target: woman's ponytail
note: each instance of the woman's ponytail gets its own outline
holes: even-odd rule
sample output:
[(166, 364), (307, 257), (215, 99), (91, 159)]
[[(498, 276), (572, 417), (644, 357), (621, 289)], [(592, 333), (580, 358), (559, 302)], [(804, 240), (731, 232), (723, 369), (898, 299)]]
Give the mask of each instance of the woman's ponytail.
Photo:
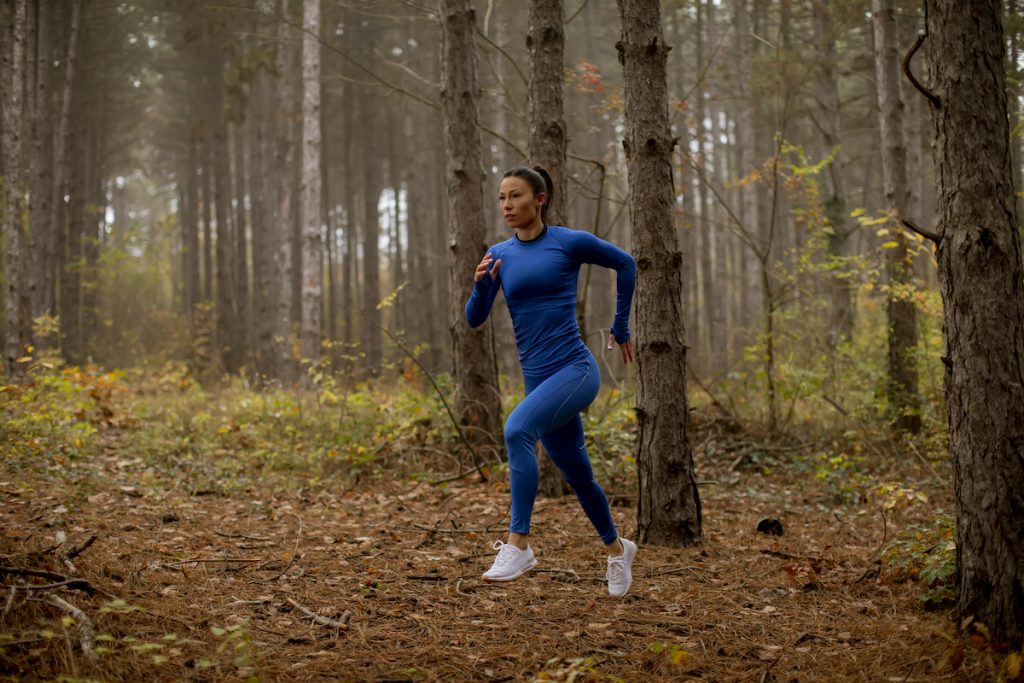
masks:
[(531, 169), (541, 176), (544, 182), (547, 199), (541, 208), (541, 214), (542, 220), (546, 226), (549, 207), (552, 205), (554, 192), (553, 183), (550, 175), (547, 170), (540, 166), (535, 166)]

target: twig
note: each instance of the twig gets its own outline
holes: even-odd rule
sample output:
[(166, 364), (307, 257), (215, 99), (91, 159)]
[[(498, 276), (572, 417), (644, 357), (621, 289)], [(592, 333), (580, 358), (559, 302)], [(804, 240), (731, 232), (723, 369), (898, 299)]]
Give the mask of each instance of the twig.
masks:
[(261, 582), (266, 583), (274, 582), (281, 578), (293, 565), (297, 556), (297, 552), (303, 529), (302, 519), (298, 515), (294, 515), (298, 521), (298, 530), (293, 548), (293, 551), (289, 560), (284, 569), (272, 578)]
[(73, 574), (77, 573), (77, 569), (72, 560), (91, 546), (97, 538), (97, 534), (91, 534), (86, 539), (72, 547), (58, 556), (69, 570)]
[(446, 577), (438, 575), (409, 575), (405, 577), (407, 580), (424, 581), (433, 581), (440, 582), (446, 581), (450, 580)]
[(576, 571), (571, 569), (549, 568), (541, 568), (539, 569), (534, 569), (533, 572), (548, 573), (554, 573), (565, 574), (571, 576), (575, 580), (580, 582), (581, 578)]
[(301, 604), (289, 597), (286, 601), (318, 624), (341, 630), (347, 630), (348, 626), (347, 622), (352, 614), (346, 610), (338, 620), (333, 620), (313, 612)]
[(91, 596), (96, 594), (96, 589), (86, 580), (79, 578), (72, 578), (64, 581), (42, 585), (22, 585), (20, 587), (26, 590), (47, 590), (61, 588), (65, 588), (79, 590)]
[(4, 609), (2, 615), (5, 617), (9, 614), (13, 607), (14, 602), (17, 591), (17, 586), (10, 586), (10, 593)]
[(4, 566), (0, 566), (0, 574), (6, 574), (18, 576), (31, 576), (49, 579), (53, 581), (64, 581), (69, 580), (67, 576), (58, 573), (42, 570)]
[(274, 539), (267, 537), (254, 536), (242, 534), (227, 533), (217, 530), (213, 530), (213, 534), (227, 538), (239, 538), (260, 541), (271, 541)]
[(915, 233), (937, 245), (941, 242), (941, 236), (917, 225), (908, 219), (901, 218), (900, 223), (905, 227)]
[(179, 568), (188, 564), (213, 563), (221, 562), (226, 563), (256, 563), (263, 562), (263, 559), (243, 558), (194, 558), (190, 559), (162, 565), (167, 568)]
[[(441, 400), (452, 423), (461, 439), (467, 447), (473, 457), (475, 471), (480, 475), (482, 482), (487, 482), (488, 478), (484, 472), (478, 454), (459, 423), (443, 393), (430, 372), (422, 365), (417, 357), (386, 327), (382, 325), (377, 325), (400, 350), (413, 361), (416, 366), (423, 372)], [(438, 481), (434, 484), (446, 483), (444, 481), (454, 481), (454, 479)], [(456, 479), (460, 479), (467, 475), (459, 475)]]
[(44, 601), (60, 609), (72, 617), (75, 621), (81, 637), (81, 646), (84, 653), (90, 661), (96, 661), (95, 644), (95, 628), (89, 618), (83, 611), (54, 594), (48, 594), (44, 599)]
[(904, 57), (902, 63), (902, 68), (905, 75), (914, 87), (927, 98), (934, 108), (938, 108), (942, 105), (940, 97), (931, 92), (920, 83), (911, 70), (911, 61), (914, 55), (928, 36), (926, 32), (919, 32), (917, 38)]
[(480, 470), (478, 469), (470, 469), (459, 474), (437, 480), (430, 481), (429, 483), (435, 486), (460, 480)]

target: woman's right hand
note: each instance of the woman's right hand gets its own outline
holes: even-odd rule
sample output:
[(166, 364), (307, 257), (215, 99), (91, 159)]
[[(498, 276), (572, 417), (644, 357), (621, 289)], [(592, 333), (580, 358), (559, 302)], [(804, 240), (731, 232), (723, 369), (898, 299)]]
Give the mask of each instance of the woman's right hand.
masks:
[(489, 251), (483, 258), (476, 268), (474, 277), (474, 281), (479, 283), (487, 273), (492, 263), (494, 268), (489, 271), (492, 283), (496, 280), (497, 274), (501, 263), (501, 259), (494, 261), (492, 254)]

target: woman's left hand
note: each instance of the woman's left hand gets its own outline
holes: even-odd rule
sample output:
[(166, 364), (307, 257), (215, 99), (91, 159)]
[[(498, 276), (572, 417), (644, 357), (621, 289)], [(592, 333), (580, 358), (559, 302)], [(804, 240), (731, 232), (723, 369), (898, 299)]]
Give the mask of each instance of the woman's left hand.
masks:
[[(619, 345), (620, 350), (624, 363), (628, 364), (634, 360), (634, 351), (632, 339), (631, 339)], [(607, 349), (612, 350), (617, 343), (613, 335), (609, 335)]]

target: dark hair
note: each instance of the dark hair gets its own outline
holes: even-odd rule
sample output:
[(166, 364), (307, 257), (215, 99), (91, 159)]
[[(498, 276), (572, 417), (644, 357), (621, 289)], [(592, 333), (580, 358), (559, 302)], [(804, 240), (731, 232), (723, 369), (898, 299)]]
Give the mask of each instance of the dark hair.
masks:
[(529, 184), (534, 194), (537, 195), (542, 193), (546, 194), (547, 199), (541, 208), (541, 219), (547, 225), (547, 213), (553, 199), (553, 183), (549, 174), (543, 167), (537, 166), (532, 167), (518, 166), (507, 170), (503, 174), (502, 178), (515, 177), (523, 179)]

